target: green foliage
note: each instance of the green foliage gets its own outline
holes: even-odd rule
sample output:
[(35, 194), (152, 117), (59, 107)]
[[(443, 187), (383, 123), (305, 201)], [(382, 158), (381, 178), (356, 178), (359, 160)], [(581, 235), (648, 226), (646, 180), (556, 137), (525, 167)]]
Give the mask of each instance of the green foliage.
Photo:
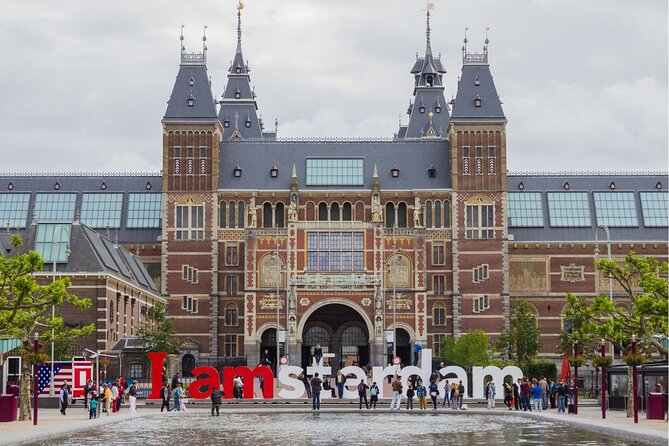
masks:
[(146, 344), (146, 352), (159, 352), (178, 353), (179, 342), (174, 336), (176, 332), (173, 326), (173, 320), (167, 316), (165, 304), (158, 303), (148, 309), (146, 318), (142, 323), (138, 329), (138, 335), (141, 341)]
[(595, 262), (596, 269), (600, 271), (604, 278), (612, 278), (625, 292), (629, 299), (624, 306), (610, 301), (609, 296), (597, 296), (594, 301), (569, 293), (566, 297), (568, 304), (565, 310), (565, 320), (573, 326), (571, 333), (563, 333), (562, 342), (566, 347), (578, 342), (580, 352), (587, 356), (593, 356), (602, 339), (612, 343), (624, 353), (631, 353), (631, 340), (636, 337), (638, 349), (645, 355), (656, 353), (667, 356), (667, 348), (662, 345), (662, 340), (667, 339), (668, 321), (667, 304), (667, 263), (658, 261), (651, 257), (637, 257), (630, 251), (621, 266), (614, 260), (601, 259)]
[(519, 299), (515, 303), (511, 312), (509, 328), (502, 331), (496, 344), (496, 348), (507, 353), (509, 357), (514, 359), (518, 365), (522, 370), (526, 370), (534, 358), (541, 348), (540, 333), (536, 320), (536, 316), (530, 303), (524, 299)]
[(529, 363), (526, 369), (522, 369), (525, 375), (530, 378), (539, 378), (544, 377), (548, 379), (556, 379), (557, 375), (557, 367), (556, 363), (550, 360), (540, 359), (535, 359)]
[(491, 360), (490, 347), (490, 339), (484, 331), (480, 330), (473, 330), (457, 339), (451, 336), (445, 338), (441, 347), (441, 356), (449, 361), (466, 368), (473, 366), (488, 366)]

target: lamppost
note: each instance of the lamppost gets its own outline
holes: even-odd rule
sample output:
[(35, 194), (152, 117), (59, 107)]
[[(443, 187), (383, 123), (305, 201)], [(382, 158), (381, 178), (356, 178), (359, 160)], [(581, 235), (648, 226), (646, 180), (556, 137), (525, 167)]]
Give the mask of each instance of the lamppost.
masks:
[[(601, 399), (602, 397), (601, 403), (602, 419), (606, 419), (606, 391), (607, 391), (606, 387), (607, 383), (606, 374), (606, 366), (604, 365), (604, 361), (602, 361), (601, 374), (602, 374), (601, 379)], [(605, 358), (605, 341), (603, 338), (601, 341), (600, 353), (602, 358)]]
[[(36, 361), (33, 367), (33, 395), (34, 399), (33, 408), (33, 425), (37, 425), (38, 417), (38, 394), (39, 396), (38, 387), (38, 371), (39, 365)], [(37, 358), (39, 354), (39, 334), (34, 332), (34, 350), (35, 358)]]
[[(637, 368), (636, 363), (632, 366), (633, 382), (633, 401), (634, 423), (637, 424), (638, 422), (638, 402), (637, 391), (638, 387)], [(637, 354), (636, 335), (632, 335), (632, 354), (635, 355)]]
[[(66, 256), (66, 263), (70, 253), (71, 255), (69, 240), (69, 233), (63, 224), (60, 224), (55, 227), (52, 242), (52, 271), (53, 272), (52, 283), (55, 283), (56, 279), (58, 252), (58, 242), (57, 234), (59, 237), (64, 230), (68, 239), (65, 252)], [(55, 318), (55, 305), (52, 305), (52, 318), (51, 341), (51, 367), (50, 380), (49, 397), (55, 397), (54, 374), (54, 363), (55, 359), (54, 354), (54, 334), (53, 321)]]
[[(612, 259), (611, 252), (611, 246), (610, 233), (609, 228), (605, 225), (598, 225), (595, 232), (595, 245), (594, 254), (597, 255), (599, 254), (599, 242), (598, 235), (599, 229), (603, 229), (605, 231), (607, 239), (606, 244), (607, 242), (607, 257), (609, 261)], [(609, 297), (611, 302), (613, 302), (613, 298), (612, 279), (613, 278), (609, 277)]]
[[(574, 368), (574, 400), (573, 398), (574, 404), (574, 415), (578, 415), (578, 364), (576, 361)], [(578, 357), (578, 343), (574, 343), (574, 358), (577, 359)]]
[(396, 286), (397, 276), (396, 272), (397, 254), (398, 251), (396, 243), (396, 230), (397, 226), (393, 224), (393, 246), (392, 269), (392, 275), (393, 297), (393, 358), (397, 357), (397, 337), (396, 314), (396, 307), (397, 301)]
[(283, 270), (280, 259), (279, 252), (279, 228), (277, 224), (275, 227), (276, 233), (276, 250), (273, 254), (276, 264), (276, 290), (275, 288), (276, 296), (276, 350), (275, 369), (276, 375), (275, 384), (278, 390), (279, 385), (278, 376), (279, 372), (280, 352), (280, 307), (279, 303), (280, 283), (280, 275)]
[[(91, 354), (90, 358), (96, 358), (96, 379), (95, 384), (97, 388), (95, 389), (97, 393), (101, 387), (100, 380), (99, 359), (101, 356), (105, 358), (116, 358), (116, 356), (108, 355), (95, 351), (93, 351), (87, 348), (84, 348), (84, 357), (86, 352)], [(99, 416), (102, 407), (99, 403), (97, 411)]]

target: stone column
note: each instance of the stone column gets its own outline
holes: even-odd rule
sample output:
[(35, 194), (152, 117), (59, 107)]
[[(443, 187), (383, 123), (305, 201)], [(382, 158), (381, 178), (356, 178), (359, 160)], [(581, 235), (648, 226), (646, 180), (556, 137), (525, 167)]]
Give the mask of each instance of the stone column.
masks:
[(219, 309), (219, 299), (217, 294), (212, 294), (209, 296), (211, 303), (211, 308), (209, 326), (209, 333), (210, 337), (209, 342), (209, 349), (211, 357), (218, 357), (219, 355), (218, 347), (219, 329), (218, 319)]

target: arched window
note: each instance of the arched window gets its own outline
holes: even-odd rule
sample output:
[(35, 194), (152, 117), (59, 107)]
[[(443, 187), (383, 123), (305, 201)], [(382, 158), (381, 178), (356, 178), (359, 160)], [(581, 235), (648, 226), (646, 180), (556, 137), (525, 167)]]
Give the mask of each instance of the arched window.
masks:
[(434, 225), (437, 229), (442, 227), (441, 208), (441, 202), (439, 201), (435, 201), (434, 206), (434, 221), (435, 221)]
[(329, 346), (330, 342), (330, 335), (328, 331), (323, 326), (315, 325), (308, 328), (305, 332), (303, 338), (303, 344), (309, 346), (321, 345), (322, 347)]
[(395, 208), (394, 203), (390, 202), (388, 202), (385, 207), (386, 228), (387, 227), (394, 227), (395, 225)]
[(425, 227), (427, 228), (431, 228), (432, 226), (432, 202), (430, 201), (426, 201), (425, 206)]
[(444, 201), (443, 204), (443, 214), (444, 212), (443, 221), (443, 226), (446, 227), (450, 227), (450, 202), (448, 201)]
[(226, 205), (227, 205), (225, 201), (221, 201), (223, 202), (220, 202), (219, 211), (219, 227), (221, 228), (225, 228), (226, 226)]
[(245, 221), (246, 217), (245, 210), (245, 204), (243, 201), (239, 201), (237, 205), (238, 213), (238, 222), (237, 227), (240, 228), (244, 228), (245, 226)]
[(228, 211), (228, 220), (229, 228), (235, 228), (235, 222), (236, 222), (235, 218), (236, 214), (235, 209), (235, 203), (231, 201), (229, 204)]
[(327, 204), (323, 202), (322, 201), (319, 205), (318, 210), (318, 217), (319, 221), (327, 221), (328, 219), (328, 211)]
[(275, 208), (275, 222), (276, 226), (280, 227), (284, 227), (284, 204), (280, 202), (277, 202)]
[(182, 357), (182, 376), (185, 377), (191, 377), (192, 375), (192, 371), (195, 367), (195, 359), (193, 355), (191, 354), (187, 354)]
[(331, 204), (330, 216), (330, 220), (333, 221), (339, 221), (340, 219), (340, 212), (339, 203), (335, 202)]
[(403, 202), (398, 204), (398, 216), (397, 218), (398, 222), (398, 227), (403, 227), (403, 228), (407, 227), (407, 207), (406, 203)]
[(238, 309), (236, 304), (232, 303), (228, 303), (225, 308), (225, 319), (224, 321), (226, 326), (238, 326)]
[(263, 227), (268, 228), (272, 227), (272, 207), (271, 203), (267, 202), (263, 204)]
[(351, 221), (352, 219), (352, 207), (351, 203), (347, 202), (346, 201), (343, 205), (342, 220), (345, 221)]

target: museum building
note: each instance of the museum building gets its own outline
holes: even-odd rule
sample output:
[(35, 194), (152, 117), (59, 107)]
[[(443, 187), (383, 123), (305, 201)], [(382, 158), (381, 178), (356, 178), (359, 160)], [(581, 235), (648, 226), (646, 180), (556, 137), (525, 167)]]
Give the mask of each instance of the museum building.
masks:
[[(265, 128), (242, 48), (241, 9), (238, 9), (237, 45), (222, 96), (216, 99), (210, 87), (206, 45), (201, 53), (187, 53), (182, 42), (181, 63), (163, 118), (162, 174), (108, 174), (96, 175), (0, 174), (0, 224), (9, 233), (27, 234), (34, 225), (34, 244), (68, 243), (70, 231), (40, 230), (40, 225), (74, 224), (100, 232), (103, 245), (115, 244), (139, 256), (153, 282), (140, 286), (151, 299), (166, 299), (181, 342), (182, 368), (186, 375), (196, 364), (243, 357), (249, 365), (258, 364), (264, 351), (274, 364), (277, 340), (291, 364), (306, 366), (316, 345), (333, 354), (334, 368), (354, 363), (384, 365), (394, 350), (408, 364), (414, 343), (437, 349), (443, 338), (480, 328), (494, 338), (508, 325), (509, 311), (518, 297), (528, 299), (536, 310), (543, 343), (542, 355), (556, 358), (566, 291), (589, 296), (609, 293), (609, 281), (598, 276), (592, 263), (599, 256), (623, 257), (629, 250), (667, 261), (667, 173), (508, 173), (505, 116), (490, 70), (487, 38), (482, 53), (469, 52), (465, 38), (457, 91), (452, 100), (446, 100), (441, 57), (433, 54), (428, 10), (425, 52), (409, 67), (413, 82), (407, 122), (389, 138), (281, 138)], [(53, 221), (61, 206), (72, 206), (71, 217)], [(116, 312), (106, 304), (97, 318), (109, 320)], [(76, 252), (55, 260), (65, 270)], [(613, 287), (613, 297), (624, 305), (625, 293)], [(48, 271), (54, 255), (43, 250)], [(155, 281), (161, 296), (151, 290)]]

